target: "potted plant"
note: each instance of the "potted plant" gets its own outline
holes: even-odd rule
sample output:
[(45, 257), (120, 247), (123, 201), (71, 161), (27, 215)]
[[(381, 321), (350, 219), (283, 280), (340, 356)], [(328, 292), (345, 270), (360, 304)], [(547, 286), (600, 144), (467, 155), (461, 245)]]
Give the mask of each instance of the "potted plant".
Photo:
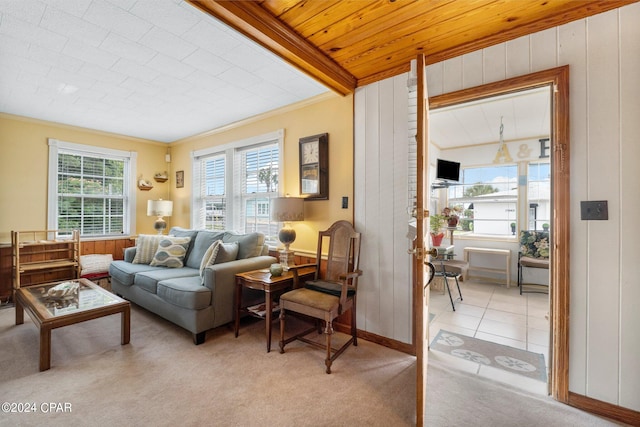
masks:
[(430, 216), (430, 232), (433, 246), (440, 246), (445, 233), (442, 230), (446, 220), (446, 218), (444, 215), (436, 214)]
[(543, 223), (542, 225), (543, 231), (549, 231), (550, 225), (547, 223)]
[(453, 228), (457, 227), (459, 220), (459, 214), (461, 210), (462, 209), (458, 206), (452, 207), (454, 208), (445, 207), (443, 211), (443, 214), (447, 222), (447, 226), (451, 228)]
[(516, 224), (517, 223), (514, 222), (510, 223), (510, 224), (512, 235), (515, 235), (516, 225)]

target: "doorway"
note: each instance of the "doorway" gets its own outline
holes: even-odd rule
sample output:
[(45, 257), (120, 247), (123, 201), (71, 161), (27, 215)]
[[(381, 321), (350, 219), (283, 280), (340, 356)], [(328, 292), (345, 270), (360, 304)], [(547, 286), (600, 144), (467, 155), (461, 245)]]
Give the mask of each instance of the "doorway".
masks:
[[(517, 264), (521, 231), (527, 232), (526, 236), (543, 236), (537, 244), (548, 258), (549, 250), (547, 229), (551, 219), (551, 157), (548, 144), (551, 127), (551, 86), (547, 85), (430, 110), (430, 159), (432, 170), (430, 212), (450, 218), (450, 227), (440, 229), (445, 235), (438, 249), (446, 254), (449, 277), (438, 276), (431, 288), (430, 311), (430, 334), (434, 349), (441, 350), (431, 355), (484, 377), (504, 382), (538, 394), (548, 394), (547, 370), (549, 366), (550, 327), (549, 322), (549, 269), (523, 269), (524, 283), (537, 282), (548, 286), (528, 286), (522, 294), (517, 284)], [(463, 252), (467, 247), (509, 252), (509, 281), (503, 272), (469, 271), (462, 283)], [(505, 256), (476, 254), (470, 257), (474, 267), (505, 269)], [(447, 338), (462, 337), (457, 346), (448, 346)], [(458, 289), (462, 290), (464, 300), (459, 300)]]
[(568, 402), (568, 323), (569, 301), (569, 256), (568, 252), (569, 242), (569, 205), (568, 201), (569, 187), (569, 135), (568, 66), (565, 66), (507, 80), (434, 97), (429, 99), (429, 109), (433, 111), (442, 108), (535, 88), (548, 87), (551, 94), (551, 131), (549, 149), (552, 154), (551, 165), (551, 192), (552, 210), (550, 236), (553, 249), (550, 266), (549, 317), (551, 338), (549, 351), (550, 363), (549, 389), (552, 396), (562, 402)]

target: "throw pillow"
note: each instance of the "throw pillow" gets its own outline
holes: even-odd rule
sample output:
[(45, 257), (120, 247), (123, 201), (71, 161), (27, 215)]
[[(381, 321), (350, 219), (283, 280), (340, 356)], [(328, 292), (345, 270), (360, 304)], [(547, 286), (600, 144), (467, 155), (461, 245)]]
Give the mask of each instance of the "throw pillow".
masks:
[(157, 250), (150, 264), (152, 266), (163, 266), (173, 268), (180, 268), (184, 266), (184, 259), (191, 239), (188, 237), (174, 237), (164, 236), (159, 242)]
[(201, 262), (199, 271), (202, 278), (204, 274), (204, 269), (208, 266), (213, 264), (217, 256), (219, 249), (222, 244), (221, 240), (217, 240), (209, 246), (210, 247), (206, 250)]
[(150, 264), (157, 250), (159, 242), (165, 236), (159, 235), (143, 235), (138, 236), (136, 243), (136, 253), (134, 258), (132, 262), (134, 264)]
[(113, 260), (112, 254), (90, 254), (80, 256), (81, 276), (98, 273), (108, 272), (110, 264)]
[[(198, 230), (185, 229), (181, 227), (175, 226), (170, 229), (168, 236), (183, 237), (189, 237), (191, 238), (185, 259), (188, 260), (190, 255), (194, 248), (194, 242), (198, 233)], [(187, 262), (185, 261), (185, 265)]]
[(218, 252), (217, 256), (212, 264), (219, 264), (229, 262), (237, 259), (238, 254), (239, 250), (238, 242), (233, 242), (231, 243), (222, 243)]
[(549, 258), (549, 232), (541, 231), (521, 231), (520, 236), (520, 250), (523, 256), (538, 258)]

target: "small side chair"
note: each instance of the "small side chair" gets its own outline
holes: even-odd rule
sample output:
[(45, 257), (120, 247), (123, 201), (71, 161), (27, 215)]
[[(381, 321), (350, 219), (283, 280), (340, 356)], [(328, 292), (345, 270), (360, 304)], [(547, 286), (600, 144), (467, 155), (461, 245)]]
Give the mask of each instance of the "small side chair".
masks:
[[(294, 274), (294, 289), (280, 296), (280, 353), (284, 353), (285, 345), (297, 339), (309, 344), (326, 349), (326, 373), (330, 375), (332, 362), (352, 344), (357, 347), (356, 308), (357, 280), (363, 273), (358, 269), (361, 234), (357, 232), (348, 221), (338, 221), (325, 231), (319, 233), (315, 264), (291, 267)], [(339, 315), (351, 310), (351, 338), (339, 348), (335, 349), (330, 345), (333, 332), (333, 322)], [(286, 320), (288, 312), (295, 312), (316, 319), (316, 325), (297, 334), (285, 339)], [(297, 268), (315, 265), (316, 269), (314, 280), (306, 281), (303, 288), (298, 287)], [(325, 345), (307, 338), (310, 333), (316, 331), (321, 334), (321, 322), (324, 322)], [(324, 253), (326, 257), (326, 267), (321, 269)]]

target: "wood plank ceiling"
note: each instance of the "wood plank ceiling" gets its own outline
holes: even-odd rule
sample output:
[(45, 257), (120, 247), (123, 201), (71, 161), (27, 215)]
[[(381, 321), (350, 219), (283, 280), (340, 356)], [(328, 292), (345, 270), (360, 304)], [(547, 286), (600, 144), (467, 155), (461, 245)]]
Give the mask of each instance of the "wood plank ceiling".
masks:
[(407, 71), (411, 60), (420, 52), (425, 53), (427, 64), (435, 63), (528, 34), (540, 31), (632, 3), (639, 0), (384, 0), (374, 1), (352, 0), (273, 0), (239, 1), (189, 0), (195, 6), (212, 15), (244, 34), (339, 93), (344, 94), (352, 92), (355, 88)]

